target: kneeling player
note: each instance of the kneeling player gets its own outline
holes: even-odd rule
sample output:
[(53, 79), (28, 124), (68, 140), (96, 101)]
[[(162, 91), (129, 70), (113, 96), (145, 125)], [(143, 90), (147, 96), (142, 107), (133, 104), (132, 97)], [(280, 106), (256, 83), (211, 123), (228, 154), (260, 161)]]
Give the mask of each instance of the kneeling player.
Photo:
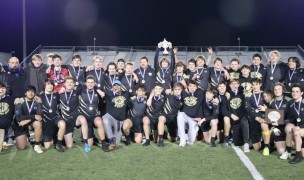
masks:
[(34, 151), (38, 153), (43, 153), (42, 148), (41, 150), (40, 144), (39, 146), (42, 136), (42, 104), (34, 100), (34, 98), (36, 94), (36, 88), (33, 86), (29, 85), (27, 88), (25, 95), (25, 98), (21, 98), (17, 100), (16, 101), (15, 111), (16, 121), (15, 121), (13, 126), (14, 132), (16, 139), (17, 149), (21, 150), (25, 149), (27, 145), (27, 135), (29, 130), (33, 129), (35, 134), (35, 140)]
[(208, 143), (210, 143), (210, 147), (214, 147), (216, 146), (215, 141), (217, 130), (218, 121), (219, 107), (218, 105), (219, 101), (217, 98), (215, 100), (214, 97), (216, 94), (215, 89), (211, 88), (208, 88), (205, 94), (205, 97), (202, 103), (203, 115), (203, 117), (198, 123), (201, 127), (205, 140)]
[(174, 84), (173, 89), (173, 94), (170, 94), (165, 97), (167, 97), (165, 102), (163, 114), (159, 117), (158, 124), (158, 130), (159, 140), (158, 145), (161, 147), (165, 146), (164, 145), (164, 137), (163, 139), (164, 131), (164, 125), (167, 124), (167, 127), (169, 132), (169, 136), (171, 140), (171, 141), (175, 141), (175, 139), (177, 135), (177, 115), (182, 105), (181, 93), (183, 89), (183, 84), (179, 82)]
[(135, 143), (140, 144), (142, 140), (143, 126), (143, 117), (145, 116), (146, 108), (147, 97), (145, 96), (146, 90), (145, 86), (144, 85), (140, 85), (135, 88), (135, 90), (136, 96), (131, 97), (131, 99), (129, 103), (129, 110), (128, 117), (123, 123), (123, 130), (126, 137), (126, 145), (130, 145), (131, 143), (130, 133), (131, 127), (134, 132), (135, 138), (134, 136)]
[(57, 142), (55, 146), (56, 147), (54, 148), (60, 152), (64, 152), (64, 150), (62, 147), (62, 142), (64, 135), (66, 126), (65, 122), (59, 115), (58, 108), (59, 100), (59, 96), (58, 94), (53, 92), (54, 84), (49, 78), (45, 82), (45, 92), (40, 95), (42, 103), (43, 109), (43, 140), (45, 149), (49, 149), (52, 144), (53, 146), (53, 137), (56, 125), (58, 128), (57, 138)]
[(66, 124), (66, 129), (64, 137), (65, 139), (66, 147), (68, 148), (72, 148), (73, 146), (73, 137), (74, 127), (81, 127), (82, 136), (84, 141), (84, 149), (85, 153), (90, 151), (90, 147), (88, 143), (88, 125), (86, 120), (84, 116), (79, 115), (78, 109), (79, 103), (79, 96), (81, 92), (80, 86), (75, 90), (74, 91), (75, 84), (75, 80), (71, 77), (66, 77), (64, 82), (65, 88), (65, 92), (60, 94), (60, 105), (62, 118), (65, 120)]
[(88, 143), (91, 147), (93, 145), (93, 141), (94, 133), (93, 126), (97, 128), (97, 130), (100, 140), (102, 146), (102, 150), (106, 152), (108, 151), (108, 148), (105, 141), (105, 132), (103, 127), (103, 123), (101, 118), (99, 115), (98, 104), (99, 106), (99, 98), (97, 92), (102, 93), (101, 89), (96, 91), (94, 88), (95, 84), (95, 78), (92, 76), (88, 76), (86, 79), (86, 89), (83, 89), (81, 94), (80, 97), (79, 110), (81, 115), (86, 118), (88, 125)]

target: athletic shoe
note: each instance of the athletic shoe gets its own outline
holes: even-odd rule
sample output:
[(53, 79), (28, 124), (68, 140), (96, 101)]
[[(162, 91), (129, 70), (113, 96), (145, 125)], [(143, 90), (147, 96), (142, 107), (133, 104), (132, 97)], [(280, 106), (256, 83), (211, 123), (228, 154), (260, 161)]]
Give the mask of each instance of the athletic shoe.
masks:
[(179, 145), (179, 147), (185, 147), (186, 146), (186, 142), (182, 142), (182, 140)]
[(109, 152), (109, 147), (105, 144), (107, 143), (102, 143), (102, 148), (101, 149), (105, 152)]
[(131, 145), (131, 140), (130, 136), (126, 136), (125, 139), (125, 145), (127, 146)]
[(87, 153), (91, 151), (91, 147), (86, 143), (84, 145), (84, 152), (86, 152)]
[(227, 147), (229, 146), (228, 142), (224, 142), (222, 145), (222, 147), (226, 148)]
[(9, 138), (8, 140), (8, 144), (7, 142), (8, 146), (13, 146), (14, 144), (14, 142), (12, 138)]
[(212, 147), (216, 147), (216, 143), (214, 142), (210, 142), (209, 146)]
[(40, 145), (35, 145), (34, 147), (34, 151), (39, 154), (44, 152), (42, 150), (40, 146)]
[(265, 156), (269, 156), (269, 148), (267, 147), (266, 146), (263, 150), (263, 155)]
[(149, 146), (150, 144), (150, 140), (148, 139), (146, 139), (145, 144), (144, 142), (143, 146)]
[(57, 144), (56, 143), (55, 148), (58, 152), (64, 152), (64, 150), (61, 144)]
[(293, 158), (295, 159), (290, 160), (289, 163), (292, 164), (296, 164), (302, 161), (302, 156), (301, 155), (297, 155)]
[(280, 159), (285, 160), (289, 159), (291, 157), (291, 153), (288, 153), (286, 150), (280, 157)]
[(250, 144), (246, 143), (243, 145), (243, 150), (245, 153), (250, 152), (249, 145)]
[(160, 147), (164, 147), (164, 139), (159, 139), (158, 147), (159, 146)]

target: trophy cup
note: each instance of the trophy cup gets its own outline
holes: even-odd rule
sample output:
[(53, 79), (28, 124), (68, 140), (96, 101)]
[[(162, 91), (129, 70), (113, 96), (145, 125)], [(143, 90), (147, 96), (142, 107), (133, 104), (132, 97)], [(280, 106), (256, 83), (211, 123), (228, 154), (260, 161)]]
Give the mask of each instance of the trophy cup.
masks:
[(170, 42), (166, 41), (165, 37), (163, 42), (161, 42), (162, 44), (162, 48), (164, 48), (163, 55), (168, 55), (169, 54), (167, 50), (168, 46), (169, 48), (169, 43)]

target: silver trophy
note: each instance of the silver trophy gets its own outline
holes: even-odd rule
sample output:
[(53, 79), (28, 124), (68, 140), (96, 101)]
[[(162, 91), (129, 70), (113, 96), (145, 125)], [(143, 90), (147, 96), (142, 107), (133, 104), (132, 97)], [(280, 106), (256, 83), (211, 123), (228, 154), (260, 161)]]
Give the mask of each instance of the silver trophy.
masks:
[(164, 48), (163, 55), (168, 55), (169, 53), (167, 49), (169, 47), (169, 43), (170, 42), (166, 41), (165, 37), (163, 42), (161, 42), (162, 44), (162, 48)]

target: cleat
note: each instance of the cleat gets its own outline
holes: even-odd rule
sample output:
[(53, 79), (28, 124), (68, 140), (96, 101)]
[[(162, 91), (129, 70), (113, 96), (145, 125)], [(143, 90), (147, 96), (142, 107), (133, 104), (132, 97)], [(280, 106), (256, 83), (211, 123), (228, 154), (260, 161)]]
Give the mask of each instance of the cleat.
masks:
[(267, 147), (266, 146), (263, 150), (263, 155), (265, 156), (269, 156), (269, 148)]
[(243, 150), (245, 153), (250, 152), (249, 145), (250, 144), (246, 143), (243, 145)]
[(43, 153), (43, 151), (40, 146), (41, 145), (35, 145), (34, 147), (34, 151), (39, 154)]
[(281, 160), (286, 160), (290, 158), (291, 157), (291, 153), (288, 153), (286, 150), (280, 157)]
[(84, 152), (88, 153), (89, 152), (91, 151), (91, 147), (87, 144), (85, 142), (84, 147)]
[(143, 146), (149, 146), (150, 144), (150, 140), (148, 139), (146, 139), (145, 144), (144, 142)]

